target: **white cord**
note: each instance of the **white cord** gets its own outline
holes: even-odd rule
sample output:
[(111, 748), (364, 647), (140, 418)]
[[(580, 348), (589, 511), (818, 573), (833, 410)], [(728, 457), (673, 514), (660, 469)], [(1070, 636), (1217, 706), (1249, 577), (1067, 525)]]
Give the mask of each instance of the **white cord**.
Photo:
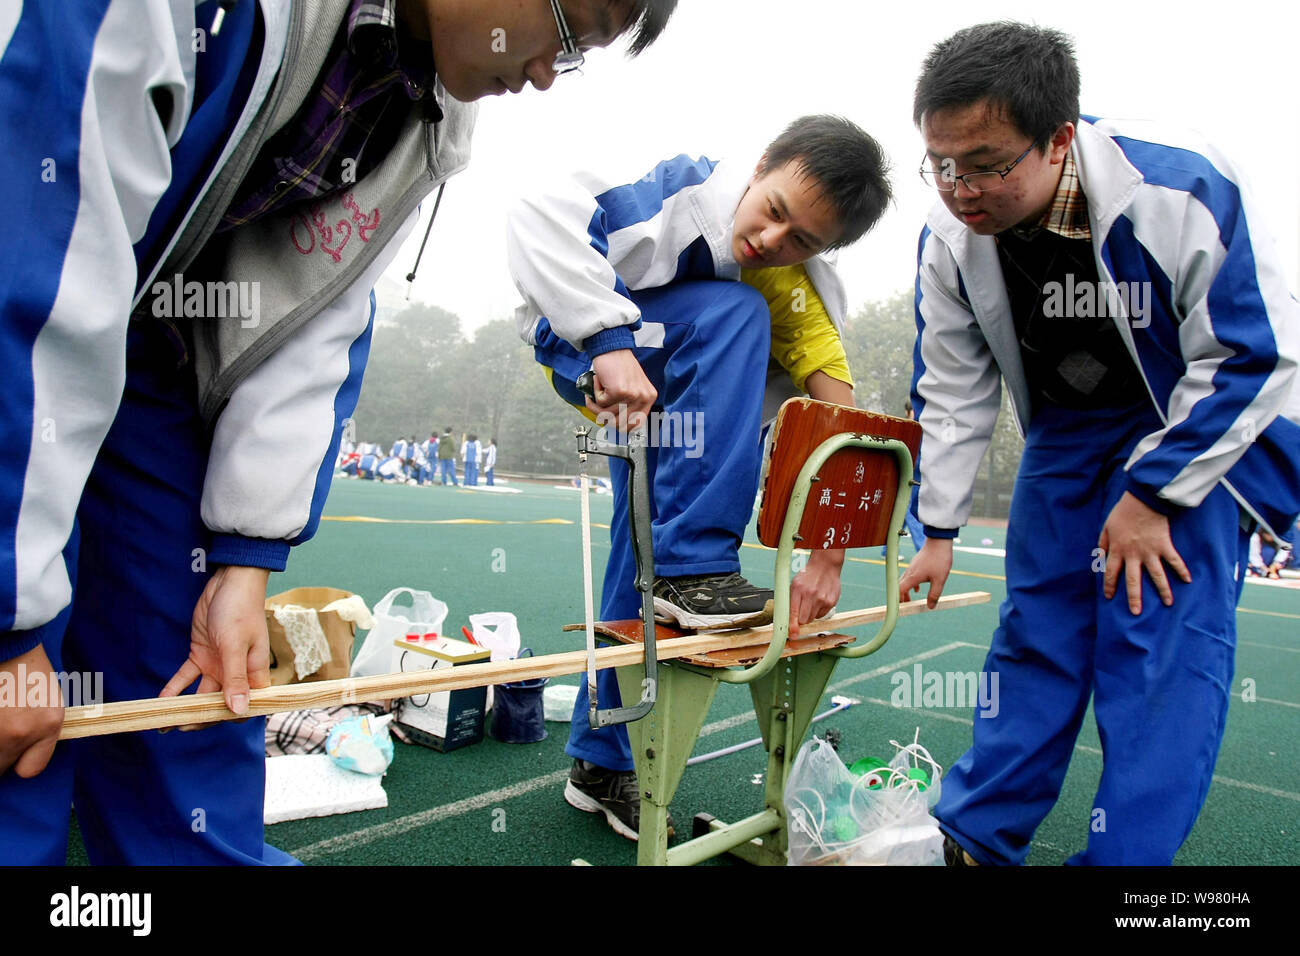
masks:
[[(711, 752), (694, 756), (687, 760), (687, 766), (692, 766), (751, 748), (757, 746), (763, 742), (761, 737), (755, 738)], [(860, 701), (850, 698), (838, 696), (832, 698), (835, 707), (813, 717), (810, 723), (814, 723), (847, 709)]]
[(584, 468), (580, 476), (581, 524), (585, 612), (585, 629), (587, 649), (587, 681), (590, 701), (598, 701), (596, 680), (597, 674), (594, 623), (594, 606), (592, 580), (591, 535), (589, 501), (589, 485), (588, 476)]

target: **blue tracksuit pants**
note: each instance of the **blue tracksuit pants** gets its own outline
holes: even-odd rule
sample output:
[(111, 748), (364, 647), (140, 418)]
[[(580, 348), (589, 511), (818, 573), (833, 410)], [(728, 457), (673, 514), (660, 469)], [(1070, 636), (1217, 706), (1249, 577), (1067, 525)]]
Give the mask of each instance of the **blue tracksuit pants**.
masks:
[[(77, 528), (64, 554), (75, 588), (74, 602), (44, 629), (44, 646), (56, 671), (101, 673), (107, 701), (154, 697), (189, 654), (191, 614), (211, 572), (202, 559), (211, 539), (198, 511), (209, 450), (206, 429), (197, 411), (193, 365), (177, 368), (179, 345), (159, 322), (133, 323), (128, 335), (126, 390), (117, 416), (93, 468), (78, 511)], [(79, 826), (93, 864), (200, 865), (294, 862), (288, 855), (264, 843), (262, 816), (265, 766), (264, 718), (188, 732), (138, 732), (61, 742), (46, 770), (32, 779), (0, 776), (0, 863), (60, 865), (65, 861), (70, 804), (75, 806)]]
[[(686, 282), (632, 294), (644, 322), (634, 354), (659, 394), (655, 408), (663, 416), (650, 424), (652, 447), (648, 448), (655, 574), (661, 576), (723, 574), (740, 570), (738, 549), (751, 514), (760, 470), (760, 420), (770, 342), (770, 310), (762, 295), (742, 283), (721, 281)], [(604, 580), (600, 618), (610, 620), (637, 618), (642, 599), (634, 587), (635, 565), (628, 524), (627, 469), (622, 460), (610, 458), (615, 513), (611, 521), (611, 551)], [(567, 753), (611, 770), (632, 770), (633, 763), (623, 727), (592, 731), (587, 720), (588, 696), (584, 680), (575, 705)], [(591, 366), (591, 358), (549, 333), (539, 336), (536, 358), (554, 371), (553, 386), (570, 403), (583, 408), (583, 400), (572, 383)], [(618, 706), (620, 699), (615, 671), (606, 669), (597, 674), (601, 708)]]
[(1047, 406), (1033, 417), (1014, 491), (1007, 540), (1007, 594), (984, 668), (1000, 680), (996, 716), (987, 718), (975, 711), (972, 748), (947, 772), (935, 813), (942, 827), (982, 864), (1023, 863), (1036, 828), (1055, 804), (1091, 696), (1104, 757), (1101, 778), (1089, 818), (1076, 821), (1087, 830), (1087, 847), (1068, 861), (1075, 864), (1168, 865), (1190, 831), (1207, 794), (1227, 715), (1235, 646), (1235, 611), (1247, 562), (1248, 536), (1241, 526), (1238, 506), (1225, 489), (1216, 486), (1200, 506), (1170, 518), (1171, 539), (1193, 578), (1187, 585), (1166, 568), (1174, 605), (1165, 608), (1144, 571), (1141, 614), (1130, 614), (1122, 573), (1114, 599), (1104, 599), (1102, 562), (1094, 553), (1103, 524), (1124, 490), (1124, 464), (1137, 441), (1160, 426), (1150, 409), (1079, 412)]

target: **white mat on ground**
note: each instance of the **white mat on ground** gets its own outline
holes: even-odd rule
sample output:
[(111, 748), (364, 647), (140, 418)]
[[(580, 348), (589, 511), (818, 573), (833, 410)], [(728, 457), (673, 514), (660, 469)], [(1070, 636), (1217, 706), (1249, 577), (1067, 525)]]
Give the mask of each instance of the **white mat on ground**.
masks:
[(380, 777), (361, 774), (339, 768), (326, 754), (272, 756), (266, 760), (266, 789), (264, 824), (271, 824), (292, 820), (387, 807), (389, 802)]
[(481, 484), (476, 486), (472, 485), (462, 485), (463, 490), (468, 490), (481, 492), (504, 493), (509, 493), (514, 494), (521, 493), (521, 489), (503, 486), (499, 484), (490, 486)]

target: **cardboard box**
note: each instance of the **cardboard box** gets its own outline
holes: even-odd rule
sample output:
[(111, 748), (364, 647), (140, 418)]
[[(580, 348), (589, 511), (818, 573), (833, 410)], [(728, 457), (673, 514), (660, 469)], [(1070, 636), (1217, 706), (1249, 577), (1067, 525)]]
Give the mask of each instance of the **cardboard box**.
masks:
[[(476, 687), (404, 698), (398, 707), (395, 722), (414, 742), (445, 752), (478, 742), (483, 738), (487, 687)], [(412, 672), (490, 660), (490, 650), (462, 641), (444, 637), (434, 639), (394, 640), (391, 671), (396, 672)]]

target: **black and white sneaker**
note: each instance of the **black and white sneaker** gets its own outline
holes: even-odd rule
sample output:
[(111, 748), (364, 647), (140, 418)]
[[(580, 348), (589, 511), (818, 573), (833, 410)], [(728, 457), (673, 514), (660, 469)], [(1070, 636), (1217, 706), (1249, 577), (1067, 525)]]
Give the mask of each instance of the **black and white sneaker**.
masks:
[[(638, 841), (641, 797), (635, 772), (610, 770), (576, 758), (564, 791), (564, 798), (570, 805), (585, 812), (604, 813), (608, 824), (619, 834), (634, 841)], [(667, 819), (667, 835), (671, 838), (674, 834), (674, 822), (670, 813)]]
[(751, 626), (768, 623), (772, 620), (773, 590), (753, 586), (737, 572), (723, 575), (656, 578), (653, 588), (656, 619), (669, 623), (675, 622), (684, 628), (711, 628), (727, 626)]

